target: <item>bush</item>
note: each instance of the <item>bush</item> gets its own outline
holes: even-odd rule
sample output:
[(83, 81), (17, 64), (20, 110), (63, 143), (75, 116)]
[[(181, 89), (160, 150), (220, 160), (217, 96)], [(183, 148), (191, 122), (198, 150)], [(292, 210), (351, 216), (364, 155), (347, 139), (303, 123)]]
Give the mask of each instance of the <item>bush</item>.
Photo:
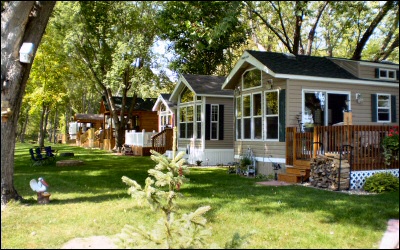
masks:
[(399, 190), (399, 178), (390, 173), (386, 172), (381, 172), (383, 173), (377, 173), (367, 178), (366, 179), (364, 187), (364, 190), (370, 192), (381, 193), (386, 191), (389, 192)]

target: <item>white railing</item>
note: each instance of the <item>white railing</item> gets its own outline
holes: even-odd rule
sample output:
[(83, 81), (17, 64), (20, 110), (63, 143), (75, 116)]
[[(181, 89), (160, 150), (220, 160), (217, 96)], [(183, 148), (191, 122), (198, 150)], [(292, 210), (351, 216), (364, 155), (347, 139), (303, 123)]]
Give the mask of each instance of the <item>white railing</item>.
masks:
[(132, 146), (151, 147), (152, 147), (152, 144), (151, 137), (157, 133), (155, 131), (151, 132), (145, 132), (145, 130), (142, 130), (142, 132), (136, 132), (135, 130), (131, 130), (131, 131), (126, 130), (125, 133), (125, 144)]

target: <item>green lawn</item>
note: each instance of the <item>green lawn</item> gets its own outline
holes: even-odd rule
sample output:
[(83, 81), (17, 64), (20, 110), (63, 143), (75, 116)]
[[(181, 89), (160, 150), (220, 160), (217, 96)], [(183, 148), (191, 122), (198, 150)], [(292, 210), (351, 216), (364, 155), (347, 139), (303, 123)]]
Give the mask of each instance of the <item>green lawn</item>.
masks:
[[(389, 218), (399, 218), (399, 192), (360, 196), (322, 190), (296, 185), (275, 187), (257, 185), (257, 179), (228, 174), (226, 168), (211, 168), (197, 167), (190, 169), (189, 181), (180, 188), (184, 197), (177, 201), (183, 213), (193, 212), (200, 206), (211, 205), (211, 210), (205, 214), (213, 234), (209, 240), (223, 247), (236, 232), (244, 235), (254, 232), (242, 248), (304, 248), (325, 249), (329, 248), (342, 249), (377, 249)], [(84, 165), (71, 167), (42, 166), (30, 167), (30, 158), (28, 149), (34, 145), (17, 143), (15, 158), (15, 187), (26, 200), (21, 203), (11, 202), (1, 214), (1, 248), (59, 248), (66, 242), (74, 238), (101, 235), (113, 236), (120, 233), (125, 224), (136, 225), (144, 225), (150, 229), (161, 214), (151, 211), (147, 206), (141, 207), (135, 205), (132, 199), (127, 193), (128, 186), (121, 181), (121, 176), (127, 176), (143, 186), (148, 170), (156, 165), (149, 157), (119, 156), (100, 150), (58, 144), (51, 146), (62, 152), (74, 152), (74, 158), (84, 161)], [(38, 204), (36, 194), (29, 186), (29, 180), (42, 176), (50, 186), (50, 204), (44, 205)]]

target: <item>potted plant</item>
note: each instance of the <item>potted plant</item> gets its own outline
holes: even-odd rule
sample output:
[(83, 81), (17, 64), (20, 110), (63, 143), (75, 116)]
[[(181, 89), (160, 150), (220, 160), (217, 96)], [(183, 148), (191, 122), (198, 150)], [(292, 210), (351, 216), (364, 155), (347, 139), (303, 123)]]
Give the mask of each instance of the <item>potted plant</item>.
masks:
[(202, 161), (200, 160), (196, 160), (196, 162), (197, 166), (201, 166)]
[(241, 173), (245, 173), (247, 170), (247, 166), (252, 164), (252, 162), (250, 158), (245, 156), (240, 160), (239, 166)]

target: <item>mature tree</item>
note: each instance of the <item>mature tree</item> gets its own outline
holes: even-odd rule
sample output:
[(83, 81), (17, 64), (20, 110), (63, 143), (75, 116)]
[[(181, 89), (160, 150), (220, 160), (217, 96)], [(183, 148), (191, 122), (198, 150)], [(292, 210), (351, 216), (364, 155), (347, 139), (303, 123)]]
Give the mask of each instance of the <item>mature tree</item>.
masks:
[[(354, 51), (353, 55), (351, 59), (355, 60), (359, 60), (361, 59), (362, 51), (370, 37), (372, 36), (375, 29), (382, 20), (389, 12), (391, 10), (395, 8), (398, 12), (398, 1), (387, 1), (382, 7), (377, 14), (370, 23), (369, 25), (362, 36), (361, 39), (357, 40), (357, 45)], [(397, 38), (397, 47), (398, 45), (398, 36)]]
[[(111, 115), (115, 125), (116, 137), (116, 150), (121, 149), (125, 133), (125, 127), (129, 118), (123, 115), (131, 114), (136, 101), (133, 101), (131, 107), (126, 107), (127, 97), (132, 96), (134, 100), (139, 96), (150, 93), (153, 83), (154, 75), (150, 69), (150, 49), (155, 37), (154, 15), (157, 10), (154, 2), (112, 2), (94, 1), (96, 2), (65, 2), (64, 12), (60, 12), (61, 20), (74, 24), (66, 36), (65, 46), (71, 54), (78, 55), (80, 60), (85, 64), (86, 68), (96, 85), (95, 89), (105, 97), (110, 106)], [(112, 96), (122, 96), (122, 104), (119, 114)]]
[(173, 42), (173, 48), (177, 55), (172, 64), (171, 68), (182, 73), (205, 74), (213, 74), (217, 73), (218, 66), (224, 65), (225, 67), (220, 74), (228, 74), (233, 65), (226, 65), (230, 60), (229, 49), (236, 49), (242, 44), (246, 42), (247, 30), (244, 25), (240, 22), (240, 16), (242, 8), (242, 2), (230, 1), (172, 1), (166, 3), (158, 16), (157, 21), (161, 38)]
[(14, 186), (14, 156), (16, 132), (21, 105), (22, 100), (32, 64), (19, 62), (19, 51), (23, 43), (25, 42), (34, 44), (32, 56), (34, 58), (50, 16), (55, 5), (55, 1), (14, 1), (10, 2), (2, 2), (1, 25), (1, 90), (2, 110), (1, 137), (1, 202), (4, 204), (13, 199), (19, 199), (21, 198)]
[[(261, 2), (247, 1), (246, 5), (250, 12), (254, 13), (254, 18), (257, 17), (266, 28), (272, 32), (288, 52), (295, 54), (304, 54), (311, 55), (312, 47), (314, 40), (316, 31), (322, 15), (329, 1), (316, 2), (302, 1), (277, 1)], [(307, 39), (302, 39), (304, 33), (303, 30), (304, 23), (306, 23), (309, 29)], [(303, 40), (307, 41), (305, 50), (303, 46)]]

